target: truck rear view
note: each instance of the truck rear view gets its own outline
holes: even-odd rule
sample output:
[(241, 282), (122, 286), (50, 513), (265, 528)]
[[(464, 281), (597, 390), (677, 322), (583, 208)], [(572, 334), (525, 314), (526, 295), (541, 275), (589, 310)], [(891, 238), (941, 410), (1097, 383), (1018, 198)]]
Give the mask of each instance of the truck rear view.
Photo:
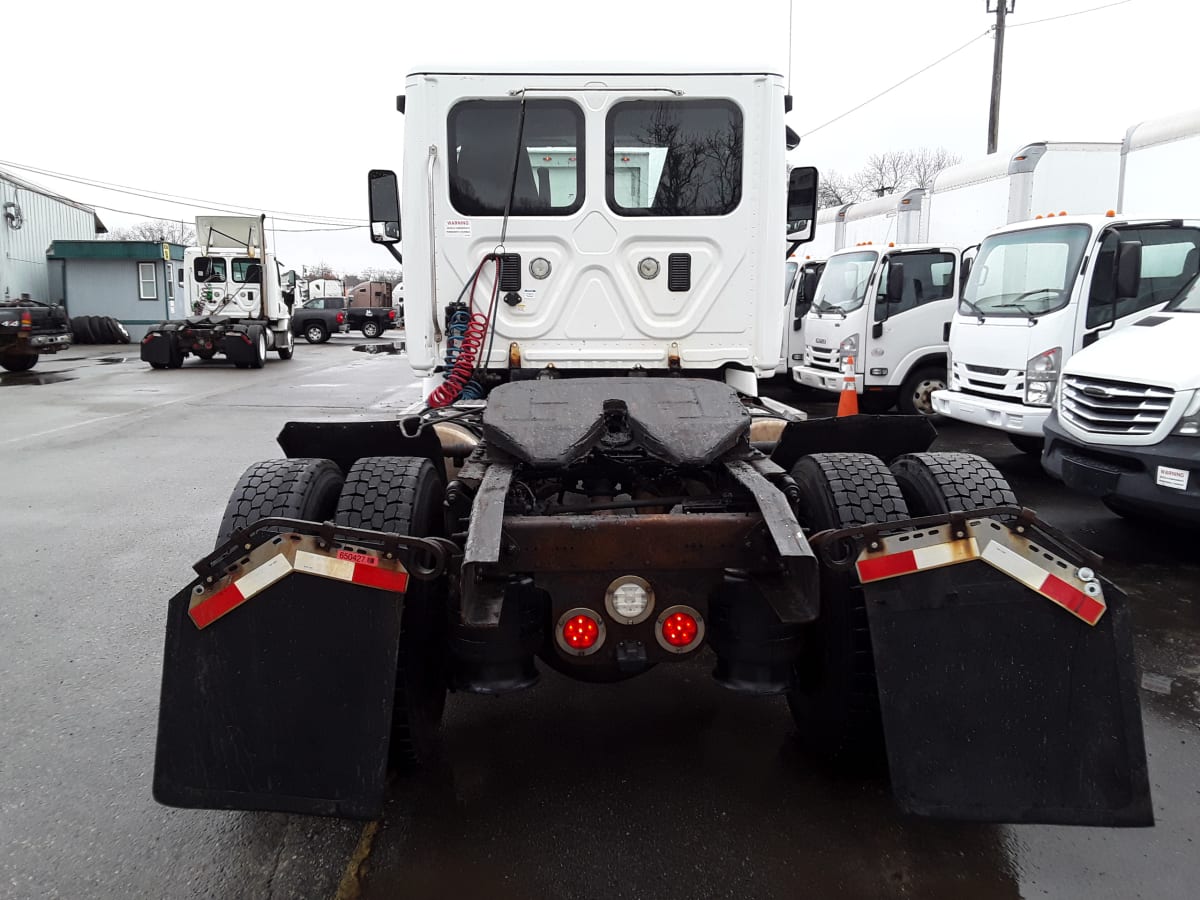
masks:
[(977, 820), (1142, 825), (1152, 818), (1124, 595), (1098, 573), (1099, 560), (1019, 506), (1001, 474), (979, 457), (929, 452), (934, 430), (922, 417), (819, 419), (755, 395), (758, 376), (773, 372), (782, 346), (783, 241), (808, 239), (815, 219), (815, 170), (785, 168), (784, 79), (770, 72), (506, 72), (442, 69), (409, 75), (403, 205), (391, 170), (370, 172), (371, 236), (394, 251), (404, 233), (407, 321), (412, 363), (426, 378), (424, 403), (397, 420), (287, 423), (278, 439), (286, 458), (255, 463), (233, 489), (212, 551), (170, 601), (154, 793), (168, 805), (378, 816), (389, 772), (428, 764), (449, 690), (502, 695), (535, 687), (543, 665), (590, 684), (639, 677), (655, 667), (709, 658), (716, 683), (741, 694), (785, 698), (805, 748), (839, 764), (888, 764), (898, 805), (920, 815)]

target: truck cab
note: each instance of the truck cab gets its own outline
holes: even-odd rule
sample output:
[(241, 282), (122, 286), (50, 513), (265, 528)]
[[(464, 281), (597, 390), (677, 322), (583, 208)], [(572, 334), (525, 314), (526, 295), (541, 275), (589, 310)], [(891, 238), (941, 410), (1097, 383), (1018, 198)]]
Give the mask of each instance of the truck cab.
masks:
[(803, 322), (811, 306), (825, 261), (806, 257), (802, 260), (790, 256), (785, 263), (785, 319), (780, 361), (775, 370), (776, 375), (787, 375), (792, 365), (803, 362), (804, 342)]
[[(1043, 427), (1050, 412), (1062, 366), (1074, 353), (1137, 320), (1146, 312), (1169, 302), (1196, 273), (1200, 261), (1200, 232), (1196, 224), (1177, 220), (1126, 219), (1114, 216), (1057, 216), (1005, 227), (988, 236), (981, 245), (951, 326), (949, 385), (933, 395), (934, 408), (941, 415), (1005, 431), (1020, 450), (1041, 454)], [(1139, 245), (1137, 288), (1122, 290), (1116, 274), (1123, 246)]]
[(953, 246), (923, 245), (879, 246), (867, 243), (832, 254), (828, 259), (804, 324), (805, 343), (803, 364), (792, 367), (793, 379), (800, 384), (830, 392), (843, 389), (843, 365), (852, 365), (857, 393), (865, 411), (882, 412), (897, 404), (902, 412), (932, 415), (931, 391), (944, 386), (947, 330), (957, 301), (962, 249)]

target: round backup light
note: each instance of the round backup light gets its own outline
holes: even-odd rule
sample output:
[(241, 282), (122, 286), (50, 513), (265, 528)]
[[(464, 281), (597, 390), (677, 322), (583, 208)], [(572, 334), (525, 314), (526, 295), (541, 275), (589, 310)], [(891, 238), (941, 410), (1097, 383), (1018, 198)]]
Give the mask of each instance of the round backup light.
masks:
[(529, 270), (532, 277), (539, 280), (545, 279), (551, 272), (551, 263), (545, 258), (539, 257), (532, 260), (529, 265)]
[(654, 278), (658, 275), (660, 268), (658, 261), (652, 257), (648, 257), (643, 259), (639, 262), (637, 267), (639, 275), (646, 280), (650, 280)]
[(688, 606), (679, 605), (668, 608), (661, 613), (656, 623), (656, 637), (659, 643), (665, 650), (675, 653), (685, 653), (699, 646), (704, 636), (704, 622), (698, 611)]
[(606, 610), (614, 621), (626, 625), (635, 625), (645, 620), (652, 613), (654, 605), (654, 593), (648, 582), (638, 576), (622, 576), (611, 583), (606, 591), (605, 602)]
[(586, 656), (597, 651), (605, 639), (605, 626), (598, 614), (586, 608), (575, 608), (564, 613), (558, 621), (556, 629), (556, 640), (560, 648), (568, 654), (576, 656)]

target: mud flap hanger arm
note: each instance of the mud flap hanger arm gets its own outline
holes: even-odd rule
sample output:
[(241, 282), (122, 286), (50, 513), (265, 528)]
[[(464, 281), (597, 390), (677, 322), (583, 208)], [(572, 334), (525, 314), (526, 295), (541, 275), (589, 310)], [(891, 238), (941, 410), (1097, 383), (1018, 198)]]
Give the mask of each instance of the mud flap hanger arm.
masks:
[(930, 527), (950, 526), (953, 532), (966, 534), (967, 522), (984, 518), (1004, 518), (1008, 526), (1021, 535), (1031, 529), (1042, 535), (1061, 550), (1077, 559), (1082, 564), (1094, 569), (1102, 565), (1103, 557), (1082, 545), (1041, 519), (1030, 508), (1013, 506), (995, 506), (926, 516), (897, 522), (873, 523), (841, 529), (822, 531), (809, 537), (809, 542), (826, 565), (837, 571), (852, 570), (860, 554), (884, 535)]
[(360, 548), (373, 550), (388, 558), (395, 558), (403, 551), (410, 551), (405, 560), (405, 567), (410, 576), (419, 580), (431, 580), (439, 577), (453, 565), (460, 552), (453, 542), (444, 538), (432, 537), (421, 538), (405, 535), (340, 526), (328, 521), (321, 523), (283, 517), (269, 517), (257, 521), (236, 532), (225, 542), (192, 566), (201, 579), (212, 582), (227, 574), (247, 550), (277, 538), (286, 538), (286, 534), (280, 534), (280, 529), (314, 537), (325, 548), (348, 543)]

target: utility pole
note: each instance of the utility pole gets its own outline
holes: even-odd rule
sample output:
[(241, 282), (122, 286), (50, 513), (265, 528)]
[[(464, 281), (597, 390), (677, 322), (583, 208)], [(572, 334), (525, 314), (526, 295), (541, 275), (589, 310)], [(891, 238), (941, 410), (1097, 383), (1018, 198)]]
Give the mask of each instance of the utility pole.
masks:
[(988, 154), (996, 153), (998, 144), (999, 117), (1006, 17), (1015, 10), (1015, 0), (985, 0), (987, 12), (996, 14), (994, 54), (988, 133)]

